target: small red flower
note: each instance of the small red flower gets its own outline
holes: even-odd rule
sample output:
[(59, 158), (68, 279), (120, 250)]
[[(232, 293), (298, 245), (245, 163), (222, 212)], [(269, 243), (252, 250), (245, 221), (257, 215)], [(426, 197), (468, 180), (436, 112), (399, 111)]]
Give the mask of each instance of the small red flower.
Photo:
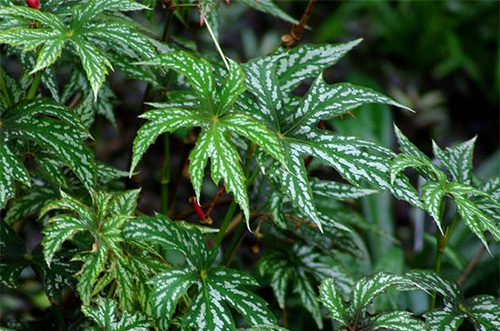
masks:
[(40, 4), (39, 0), (25, 0), (27, 5), (31, 8), (36, 9), (40, 9)]

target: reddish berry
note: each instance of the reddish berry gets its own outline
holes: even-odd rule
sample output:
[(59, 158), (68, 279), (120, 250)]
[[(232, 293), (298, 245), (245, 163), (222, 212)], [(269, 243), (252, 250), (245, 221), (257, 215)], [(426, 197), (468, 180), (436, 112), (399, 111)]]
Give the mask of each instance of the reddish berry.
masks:
[(31, 8), (36, 9), (40, 9), (40, 4), (39, 0), (26, 0), (26, 4)]

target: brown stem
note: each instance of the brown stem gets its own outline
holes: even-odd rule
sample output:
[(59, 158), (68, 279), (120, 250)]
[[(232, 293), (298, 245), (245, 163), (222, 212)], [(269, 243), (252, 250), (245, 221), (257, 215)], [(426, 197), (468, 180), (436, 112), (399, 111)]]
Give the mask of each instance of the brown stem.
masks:
[(282, 310), (283, 314), (283, 325), (286, 329), (288, 327), (287, 312), (286, 308), (285, 306)]
[(457, 285), (462, 286), (463, 283), (468, 275), (470, 274), (474, 267), (475, 267), (482, 257), (482, 256), (486, 250), (485, 246), (483, 245), (466, 267), (462, 273), (457, 281)]
[(293, 24), (290, 32), (282, 36), (281, 40), (282, 42), (282, 46), (289, 48), (294, 47), (298, 42), (301, 38), (305, 28), (308, 20), (316, 4), (317, 0), (309, 0), (308, 5), (301, 18), (298, 25)]
[(208, 218), (215, 205), (219, 199), (222, 194), (224, 193), (225, 189), (225, 185), (223, 184), (219, 191), (217, 193), (215, 197), (211, 203), (207, 211), (206, 210), (206, 215)]

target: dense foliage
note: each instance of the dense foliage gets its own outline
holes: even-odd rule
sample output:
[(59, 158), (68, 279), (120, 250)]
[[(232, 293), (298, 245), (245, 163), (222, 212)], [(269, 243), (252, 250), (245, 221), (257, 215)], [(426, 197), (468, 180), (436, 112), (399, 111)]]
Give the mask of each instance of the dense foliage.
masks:
[[(257, 54), (245, 62), (227, 57), (220, 44), (224, 5), (215, 0), (106, 0), (24, 1), (0, 0), (0, 218), (0, 277), (2, 293), (1, 330), (301, 330), (305, 329), (364, 330), (500, 330), (500, 305), (498, 299), (498, 265), (500, 230), (500, 176), (480, 174), (472, 167), (476, 137), (443, 149), (433, 140), (431, 158), (391, 123), (389, 106), (409, 114), (414, 112), (399, 91), (400, 102), (374, 89), (349, 83), (331, 83), (325, 71), (356, 50), (362, 39), (332, 44), (301, 43), (302, 34), (307, 34), (315, 1), (310, 1), (299, 22), (270, 0), (244, 0), (230, 4), (242, 12), (252, 7), (270, 18), (294, 24), (291, 29), (268, 55)], [(421, 247), (413, 249), (407, 243), (409, 226), (401, 226), (402, 233), (395, 232), (391, 195), (418, 224), (429, 218), (426, 230), (415, 228)], [(110, 131), (120, 139), (128, 140), (125, 127), (133, 130), (133, 142), (127, 145), (128, 151), (114, 163), (105, 135)], [(131, 106), (125, 96), (117, 97), (117, 81), (126, 94), (138, 95), (139, 103)], [(128, 114), (114, 111), (130, 106), (142, 120), (139, 124)], [(192, 43), (177, 26), (201, 36)], [(393, 151), (390, 141), (393, 133), (399, 145), (399, 153)], [(474, 290), (484, 279), (487, 286)]]

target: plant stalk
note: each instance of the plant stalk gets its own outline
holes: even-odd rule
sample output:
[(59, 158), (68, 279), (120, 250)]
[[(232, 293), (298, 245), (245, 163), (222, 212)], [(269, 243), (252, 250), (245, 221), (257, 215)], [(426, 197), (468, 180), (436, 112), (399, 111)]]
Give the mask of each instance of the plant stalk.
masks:
[(237, 205), (236, 201), (237, 200), (233, 199), (225, 216), (222, 223), (218, 233), (214, 241), (214, 245), (219, 247), (222, 240), (223, 239), (229, 224), (232, 219), (236, 209)]
[[(167, 215), (168, 211), (169, 201), (168, 203), (169, 195), (169, 185), (171, 176), (170, 165), (170, 137), (169, 133), (163, 133), (164, 153), (164, 160), (162, 166), (160, 178), (161, 193), (161, 197), (160, 210), (162, 214)], [(176, 9), (170, 6), (167, 9), (167, 14), (166, 21), (162, 35), (162, 42), (168, 42), (169, 36), (169, 32), (173, 17), (174, 9)]]
[(296, 45), (300, 40), (302, 36), (310, 16), (316, 4), (317, 0), (310, 0), (301, 18), (298, 25), (292, 25), (290, 32), (286, 34), (281, 37), (282, 46), (290, 48)]
[(42, 71), (38, 71), (35, 76), (34, 78), (31, 86), (26, 97), (26, 99), (33, 99), (35, 96), (41, 81), (42, 73), (43, 73)]
[[(444, 252), (446, 248), (447, 243), (454, 229), (458, 219), (458, 214), (456, 211), (450, 225), (446, 228), (443, 235), (440, 231), (437, 232), (436, 237), (437, 243), (436, 258), (434, 270), (437, 275), (439, 275), (441, 270), (442, 258)], [(435, 308), (437, 293), (433, 293), (431, 299), (429, 309), (431, 312)], [(445, 201), (443, 200), (440, 213), (442, 218), (444, 213), (445, 207)]]
[(244, 238), (246, 234), (246, 227), (244, 223), (242, 222), (241, 221), (230, 243), (222, 262), (222, 265), (229, 267), (233, 259), (238, 247), (239, 247)]
[(483, 244), (480, 249), (466, 267), (460, 276), (457, 281), (458, 286), (462, 286), (466, 278), (481, 259), (483, 255), (486, 251), (486, 248)]

